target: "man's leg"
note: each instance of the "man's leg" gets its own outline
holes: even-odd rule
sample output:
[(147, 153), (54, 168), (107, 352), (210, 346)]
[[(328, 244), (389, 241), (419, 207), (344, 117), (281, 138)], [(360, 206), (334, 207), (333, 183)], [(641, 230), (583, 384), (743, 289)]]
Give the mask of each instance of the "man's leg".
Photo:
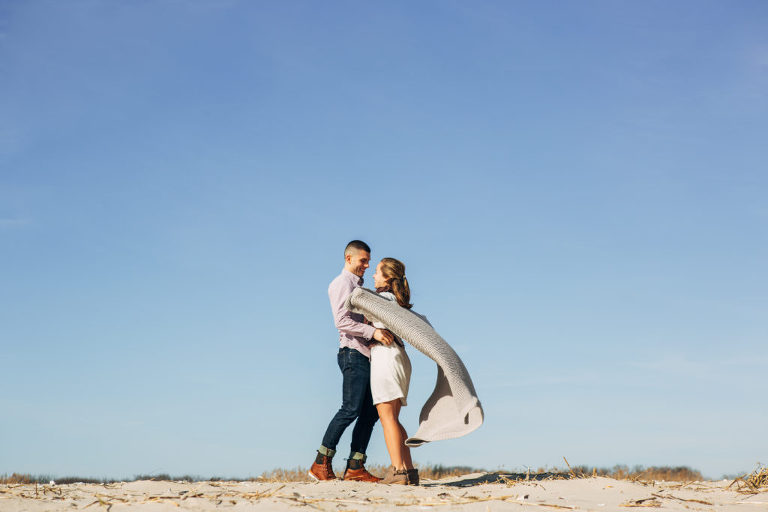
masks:
[(376, 482), (381, 479), (370, 474), (364, 466), (366, 459), (366, 452), (372, 433), (373, 427), (378, 419), (378, 413), (372, 401), (370, 386), (370, 360), (358, 352), (352, 359), (352, 364), (356, 366), (361, 377), (361, 382), (365, 382), (364, 389), (361, 385), (361, 399), (358, 417), (352, 433), (351, 451), (343, 479), (348, 480), (356, 480)]
[(331, 459), (335, 455), (338, 442), (347, 427), (359, 417), (363, 405), (366, 386), (369, 386), (369, 362), (367, 370), (359, 364), (358, 356), (363, 358), (367, 362), (367, 358), (354, 349), (342, 348), (337, 355), (338, 364), (343, 376), (342, 395), (342, 405), (330, 422), (325, 433), (315, 462), (310, 470), (310, 475), (320, 480), (335, 479), (331, 466)]
[(368, 366), (368, 383), (360, 413), (352, 433), (351, 448), (351, 452), (365, 454), (372, 435), (373, 428), (379, 419), (378, 411), (373, 403), (370, 387), (370, 366)]
[(368, 385), (368, 395), (370, 395), (369, 386), (370, 370), (362, 367), (357, 359), (361, 357), (367, 361), (365, 357), (356, 350), (348, 348), (342, 348), (338, 355), (338, 363), (343, 376), (342, 405), (330, 422), (323, 438), (322, 446), (334, 453), (339, 440), (347, 427), (360, 416), (364, 403), (366, 389)]

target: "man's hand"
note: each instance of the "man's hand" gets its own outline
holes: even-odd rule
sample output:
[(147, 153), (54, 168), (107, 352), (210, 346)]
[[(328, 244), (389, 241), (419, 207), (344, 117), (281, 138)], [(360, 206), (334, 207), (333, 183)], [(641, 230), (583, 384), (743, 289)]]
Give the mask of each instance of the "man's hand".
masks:
[(375, 340), (380, 342), (385, 345), (389, 345), (394, 342), (394, 338), (393, 334), (389, 331), (385, 329), (376, 329), (373, 336)]

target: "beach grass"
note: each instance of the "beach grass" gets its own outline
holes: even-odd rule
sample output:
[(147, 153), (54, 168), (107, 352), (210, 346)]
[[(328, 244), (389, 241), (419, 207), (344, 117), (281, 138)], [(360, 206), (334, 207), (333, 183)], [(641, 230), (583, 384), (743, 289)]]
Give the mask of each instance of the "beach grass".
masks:
[[(265, 472), (257, 477), (240, 478), (236, 477), (229, 477), (225, 478), (220, 476), (205, 477), (192, 475), (171, 475), (166, 473), (152, 474), (140, 474), (125, 480), (117, 480), (109, 478), (101, 478), (70, 476), (57, 477), (52, 475), (37, 475), (18, 473), (0, 475), (0, 484), (24, 484), (37, 483), (42, 484), (54, 481), (58, 484), (81, 483), (94, 483), (101, 484), (114, 483), (118, 481), (140, 481), (144, 480), (159, 481), (184, 481), (188, 482), (209, 481), (252, 481), (285, 482), (306, 482), (311, 480), (308, 474), (308, 468), (297, 467), (292, 469), (286, 469), (280, 468)], [(427, 479), (435, 480), (447, 477), (459, 476), (484, 471), (466, 466), (454, 466), (433, 465), (429, 466), (418, 466), (421, 475)], [(384, 474), (388, 466), (378, 465), (368, 465), (367, 467), (373, 474)], [(343, 470), (337, 469), (337, 473), (341, 476)]]
[[(489, 472), (498, 475), (498, 481), (514, 481), (530, 479), (609, 477), (618, 480), (641, 481), (664, 481), (687, 482), (706, 480), (699, 471), (685, 466), (650, 466), (652, 467), (617, 465), (607, 469), (582, 465), (572, 466), (565, 460), (567, 469), (542, 467), (535, 469), (529, 468), (519, 472), (496, 470)], [(280, 468), (265, 472), (256, 477), (243, 478), (214, 476), (206, 477), (191, 475), (149, 474), (139, 474), (130, 479), (120, 480), (101, 478), (69, 476), (37, 475), (18, 473), (0, 475), (0, 484), (15, 484), (48, 483), (54, 480), (56, 484), (81, 483), (91, 483), (106, 484), (121, 481), (138, 481), (142, 480), (195, 482), (202, 481), (249, 481), (272, 482), (309, 482), (308, 468), (296, 467), (291, 469)], [(457, 477), (477, 473), (490, 473), (484, 469), (465, 466), (437, 465), (416, 465), (423, 480), (438, 480), (449, 477)], [(761, 466), (752, 473), (738, 478), (732, 483), (740, 489), (763, 489), (768, 487), (768, 468)], [(371, 464), (367, 466), (372, 473), (382, 475), (386, 472), (388, 466)], [(337, 469), (337, 473), (340, 477), (344, 470)]]
[(768, 489), (768, 467), (758, 463), (757, 467), (751, 473), (735, 478), (728, 488), (733, 488), (740, 492), (751, 493), (756, 493), (766, 489)]

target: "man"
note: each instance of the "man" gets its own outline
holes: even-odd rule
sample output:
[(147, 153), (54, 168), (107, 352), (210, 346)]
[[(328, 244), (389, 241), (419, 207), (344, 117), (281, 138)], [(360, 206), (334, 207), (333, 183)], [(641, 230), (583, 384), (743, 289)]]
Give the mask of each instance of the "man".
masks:
[(388, 345), (395, 341), (392, 333), (383, 329), (377, 329), (365, 323), (362, 315), (352, 313), (344, 307), (346, 300), (354, 289), (362, 285), (364, 274), (370, 263), (370, 247), (362, 241), (352, 240), (346, 247), (344, 253), (345, 262), (343, 271), (329, 285), (328, 292), (335, 324), (340, 334), (340, 347), (337, 358), (343, 377), (343, 387), (342, 406), (329, 423), (316, 458), (308, 474), (316, 480), (333, 480), (337, 478), (332, 469), (332, 459), (336, 452), (336, 447), (345, 429), (354, 421), (351, 445), (351, 453), (342, 479), (374, 482), (381, 480), (365, 470), (366, 451), (374, 426), (379, 417), (373, 404), (370, 387), (370, 343), (372, 339)]

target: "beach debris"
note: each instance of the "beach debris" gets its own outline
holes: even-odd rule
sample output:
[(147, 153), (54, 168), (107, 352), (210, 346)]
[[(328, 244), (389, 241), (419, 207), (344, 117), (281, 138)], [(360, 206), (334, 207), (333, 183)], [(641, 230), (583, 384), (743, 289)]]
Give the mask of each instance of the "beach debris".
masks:
[(758, 463), (757, 467), (753, 472), (734, 479), (728, 487), (729, 490), (736, 484), (736, 491), (744, 493), (753, 494), (768, 490), (768, 467)]
[(632, 500), (621, 504), (618, 506), (625, 507), (639, 507), (658, 508), (662, 506), (662, 503), (658, 499), (654, 497)]
[(653, 497), (664, 499), (670, 499), (679, 501), (684, 502), (689, 502), (702, 504), (707, 505), (713, 505), (713, 503), (707, 501), (695, 499), (691, 499), (681, 498), (675, 496), (652, 493)]
[[(210, 510), (232, 507), (265, 510), (274, 509), (276, 504), (326, 511), (422, 509), (437, 512), (451, 510), (481, 510), (507, 507), (537, 510), (588, 510), (601, 510), (620, 508), (658, 508), (703, 510), (740, 504), (763, 505), (768, 497), (768, 488), (762, 487), (759, 491), (741, 495), (728, 488), (729, 481), (699, 482), (684, 489), (677, 483), (658, 482), (655, 488), (643, 487), (637, 482), (624, 481), (592, 482), (570, 477), (565, 481), (557, 479), (547, 480), (546, 489), (533, 479), (525, 481), (525, 475), (515, 483), (516, 489), (506, 486), (496, 473), (479, 476), (475, 474), (467, 476), (463, 481), (451, 477), (429, 485), (399, 490), (385, 489), (380, 486), (341, 482), (326, 486), (304, 483), (275, 483), (244, 481), (153, 484), (143, 481), (106, 485), (69, 483), (52, 486), (47, 483), (10, 484), (0, 484), (0, 509), (65, 511), (75, 509), (88, 509), (84, 512), (110, 512), (113, 507), (117, 509), (144, 504), (156, 509), (169, 510), (181, 509)], [(746, 474), (741, 485), (748, 489), (747, 479), (756, 487), (761, 481)], [(39, 505), (30, 507), (32, 500)], [(574, 467), (577, 477), (580, 471)]]

